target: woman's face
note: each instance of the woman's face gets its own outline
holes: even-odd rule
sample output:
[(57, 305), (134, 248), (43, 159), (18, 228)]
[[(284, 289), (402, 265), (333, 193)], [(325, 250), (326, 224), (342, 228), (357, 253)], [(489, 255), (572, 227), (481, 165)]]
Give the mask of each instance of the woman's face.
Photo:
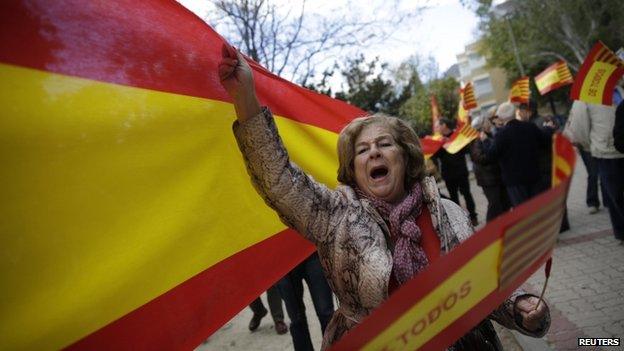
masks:
[(390, 203), (395, 203), (402, 200), (406, 192), (404, 187), (405, 171), (405, 161), (404, 152), (396, 142), (387, 128), (381, 124), (374, 124), (364, 127), (355, 141), (355, 149), (354, 168), (356, 183), (360, 190), (369, 195)]

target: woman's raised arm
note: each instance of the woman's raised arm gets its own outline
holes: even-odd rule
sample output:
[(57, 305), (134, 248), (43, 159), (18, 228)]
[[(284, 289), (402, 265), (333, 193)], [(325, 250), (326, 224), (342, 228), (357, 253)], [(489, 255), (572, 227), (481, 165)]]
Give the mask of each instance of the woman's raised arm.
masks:
[(233, 131), (255, 188), (269, 206), (276, 210), (282, 221), (290, 227), (294, 228), (317, 245), (326, 241), (332, 226), (332, 218), (339, 216), (344, 205), (343, 197), (338, 193), (317, 182), (292, 163), (278, 133), (274, 120), (268, 108), (261, 108), (255, 91), (252, 70), (242, 55), (226, 43), (222, 49), (222, 60), (217, 68), (221, 83), (233, 100), (238, 120), (234, 123)]
[(261, 109), (255, 90), (252, 71), (249, 65), (239, 52), (231, 46), (224, 42), (222, 49), (222, 59), (218, 67), (218, 72), (221, 83), (234, 102), (237, 118), (239, 122), (243, 122), (250, 118), (259, 114)]

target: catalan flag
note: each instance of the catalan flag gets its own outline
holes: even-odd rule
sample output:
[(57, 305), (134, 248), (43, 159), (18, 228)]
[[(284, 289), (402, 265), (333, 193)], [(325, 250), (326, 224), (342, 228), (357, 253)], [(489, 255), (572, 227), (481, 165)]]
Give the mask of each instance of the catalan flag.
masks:
[(580, 100), (588, 103), (608, 105), (612, 105), (613, 91), (617, 82), (624, 74), (624, 62), (619, 58), (607, 47), (599, 40), (590, 51), (584, 61), (575, 78), (570, 94), (570, 98), (574, 100)]
[(547, 68), (535, 77), (535, 82), (540, 93), (542, 95), (566, 85), (573, 84), (573, 78), (568, 68), (567, 64), (563, 61), (558, 61)]
[[(235, 116), (234, 107), (219, 82), (217, 71), (223, 39), (206, 24), (175, 1), (155, 0), (63, 1), (41, 0), (0, 2), (0, 102), (5, 109), (0, 118), (0, 170), (2, 226), (0, 265), (0, 345), (6, 350), (151, 350), (192, 349), (315, 249), (283, 224), (252, 188), (231, 129)], [(335, 187), (337, 132), (362, 110), (296, 86), (252, 63), (259, 99), (271, 108), (291, 158), (317, 179)]]
[(460, 92), (461, 95), (463, 108), (467, 111), (468, 111), (477, 107), (477, 104), (474, 91), (474, 88), (471, 82), (468, 82)]
[(510, 92), (510, 96), (509, 98), (511, 102), (518, 103), (529, 103), (530, 97), (529, 81), (529, 77), (524, 76), (520, 78), (513, 82)]
[(443, 137), (441, 133), (437, 130), (437, 121), (442, 117), (437, 100), (435, 96), (436, 95), (431, 95), (430, 99), (431, 103), (432, 121), (432, 129), (433, 133), (432, 138), (438, 140), (439, 140)]

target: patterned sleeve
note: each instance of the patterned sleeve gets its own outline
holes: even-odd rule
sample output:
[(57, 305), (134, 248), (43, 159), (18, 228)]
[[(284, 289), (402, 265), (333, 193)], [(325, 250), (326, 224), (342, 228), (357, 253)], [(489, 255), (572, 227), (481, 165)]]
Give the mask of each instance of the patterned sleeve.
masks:
[(277, 212), (281, 220), (288, 226), (297, 230), (309, 240), (318, 245), (327, 240), (327, 236), (330, 231), (330, 217), (338, 213), (344, 201), (343, 197), (339, 192), (331, 190), (305, 173), (296, 165), (290, 162), (288, 154), (278, 133), (272, 114), (268, 108), (263, 108), (261, 113), (242, 123), (236, 121), (233, 126), (234, 134), (250, 175), (252, 183), (267, 204)]
[(551, 319), (548, 306), (545, 301), (541, 301), (546, 305), (546, 313), (542, 319), (540, 327), (536, 330), (532, 331), (523, 327), (522, 323), (522, 319), (519, 313), (516, 312), (515, 305), (518, 298), (529, 296), (536, 296), (528, 293), (521, 289), (517, 289), (500, 305), (490, 314), (489, 318), (497, 322), (507, 328), (515, 330), (525, 335), (538, 338), (544, 336), (550, 327)]

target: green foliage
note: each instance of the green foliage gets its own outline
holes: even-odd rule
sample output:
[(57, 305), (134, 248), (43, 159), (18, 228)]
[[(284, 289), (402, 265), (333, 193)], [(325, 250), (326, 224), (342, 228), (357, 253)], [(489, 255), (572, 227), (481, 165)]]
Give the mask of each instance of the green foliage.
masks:
[(391, 114), (397, 110), (400, 104), (399, 97), (395, 92), (392, 82), (383, 78), (383, 73), (387, 68), (387, 63), (380, 63), (378, 58), (366, 63), (364, 55), (347, 60), (346, 66), (340, 71), (347, 85), (346, 91), (338, 92), (335, 95), (336, 98), (346, 101), (366, 111), (373, 112), (383, 112)]
[(420, 89), (400, 107), (399, 116), (411, 121), (415, 129), (419, 135), (432, 134), (431, 94), (436, 97), (442, 116), (454, 119), (457, 111), (459, 100), (458, 90), (460, 85), (453, 77), (446, 77), (432, 80), (425, 86)]
[(332, 90), (328, 82), (333, 75), (335, 70), (340, 70), (341, 75), (345, 82), (346, 89), (334, 93), (333, 97), (340, 99), (356, 106), (370, 113), (381, 112), (398, 117), (410, 122), (417, 132), (421, 135), (430, 134), (432, 130), (430, 96), (435, 95), (442, 114), (447, 117), (454, 117), (457, 111), (459, 97), (458, 92), (459, 84), (453, 77), (434, 78), (425, 84), (421, 81), (419, 71), (426, 69), (425, 74), (431, 76), (437, 75), (436, 69), (429, 58), (423, 60), (413, 57), (400, 64), (395, 70), (389, 70), (387, 63), (381, 63), (378, 58), (368, 62), (361, 56), (349, 60), (341, 67), (335, 64), (334, 69), (324, 72), (322, 81), (314, 85), (309, 85), (305, 87), (327, 95), (332, 95)]

